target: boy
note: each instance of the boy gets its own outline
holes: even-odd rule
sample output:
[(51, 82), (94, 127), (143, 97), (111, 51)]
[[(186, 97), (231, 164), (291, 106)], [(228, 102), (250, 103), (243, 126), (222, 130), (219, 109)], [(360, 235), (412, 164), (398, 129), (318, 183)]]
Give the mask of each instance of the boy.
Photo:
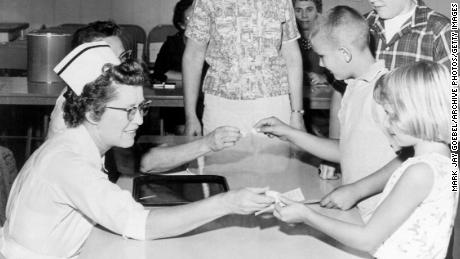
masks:
[[(451, 32), (449, 19), (427, 7), (423, 1), (419, 0), (369, 0), (373, 10), (365, 16), (370, 28), (372, 37), (371, 46), (375, 53), (377, 60), (384, 60), (386, 68), (390, 70), (419, 61), (433, 61), (444, 65), (450, 70), (450, 61), (449, 57), (450, 49), (450, 38)], [(336, 107), (340, 105), (341, 93), (334, 92), (332, 99), (330, 118), (330, 136), (337, 136), (337, 117)]]
[(384, 60), (386, 68), (391, 70), (412, 63), (423, 60), (436, 62), (444, 65), (450, 70), (450, 61), (449, 57), (450, 49), (450, 37), (451, 33), (449, 19), (429, 8), (420, 0), (370, 0), (373, 10), (366, 17), (371, 30), (371, 33), (375, 41), (376, 58)]
[[(386, 72), (383, 62), (376, 62), (369, 48), (369, 30), (366, 21), (356, 10), (346, 6), (336, 6), (326, 14), (324, 19), (312, 33), (311, 37), (313, 48), (320, 57), (320, 65), (330, 70), (338, 80), (348, 80), (348, 85), (339, 111), (340, 131), (340, 140), (323, 138), (301, 132), (289, 127), (273, 117), (265, 119), (257, 123), (255, 127), (264, 133), (286, 139), (318, 157), (334, 162), (340, 162), (343, 175), (343, 183), (348, 184), (369, 175), (395, 158), (395, 154), (375, 117), (384, 112), (373, 100), (373, 90), (375, 82)], [(375, 196), (358, 205), (364, 218), (370, 215), (378, 200)]]

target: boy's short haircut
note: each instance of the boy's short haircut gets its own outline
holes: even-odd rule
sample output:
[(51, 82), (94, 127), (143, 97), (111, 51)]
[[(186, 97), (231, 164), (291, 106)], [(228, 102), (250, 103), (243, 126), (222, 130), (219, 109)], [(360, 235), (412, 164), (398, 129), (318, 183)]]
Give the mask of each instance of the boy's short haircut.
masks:
[(413, 64), (397, 68), (379, 79), (374, 90), (374, 98), (377, 102), (386, 107), (390, 110), (386, 121), (385, 126), (414, 137), (428, 141), (440, 142), (449, 144), (450, 140), (449, 135), (449, 119), (450, 115), (449, 100), (449, 72), (447, 68), (441, 64), (429, 61), (422, 61)]
[(351, 47), (356, 48), (359, 50), (364, 50), (369, 48), (369, 29), (367, 21), (364, 18), (359, 12), (352, 8), (347, 6), (336, 6), (327, 11), (325, 15), (320, 19), (319, 23), (311, 33), (311, 38), (318, 36), (320, 36), (338, 46)]
[(110, 21), (97, 21), (90, 23), (84, 27), (80, 28), (73, 34), (71, 42), (72, 48), (74, 48), (82, 44), (82, 43), (91, 42), (95, 41), (98, 38), (104, 38), (114, 36), (120, 36), (121, 32), (121, 28), (115, 22), (108, 20)]

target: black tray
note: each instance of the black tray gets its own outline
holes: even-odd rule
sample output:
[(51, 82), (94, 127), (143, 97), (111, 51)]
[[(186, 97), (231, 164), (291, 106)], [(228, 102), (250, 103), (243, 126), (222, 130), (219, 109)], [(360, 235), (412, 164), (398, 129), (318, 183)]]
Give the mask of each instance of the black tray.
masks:
[(132, 194), (135, 200), (146, 206), (172, 206), (185, 204), (200, 200), (229, 190), (225, 177), (214, 175), (145, 175), (141, 176), (135, 177), (133, 181), (133, 192)]

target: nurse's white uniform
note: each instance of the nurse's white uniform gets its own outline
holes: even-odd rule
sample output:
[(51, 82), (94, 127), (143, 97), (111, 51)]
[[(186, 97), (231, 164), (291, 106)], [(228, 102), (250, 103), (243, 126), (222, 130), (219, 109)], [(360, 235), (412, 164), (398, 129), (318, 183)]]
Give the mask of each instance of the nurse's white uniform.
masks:
[(102, 172), (101, 156), (95, 144), (84, 126), (70, 129), (45, 142), (30, 158), (24, 166), (14, 183), (8, 202), (6, 214), (7, 218), (3, 230), (3, 236), (0, 242), (0, 251), (8, 258), (19, 258), (23, 259), (32, 258), (69, 258), (78, 256), (79, 250), (95, 224), (99, 224), (114, 232), (135, 239), (145, 239), (145, 229), (146, 221), (149, 211), (133, 200), (130, 193), (109, 182), (106, 174)]

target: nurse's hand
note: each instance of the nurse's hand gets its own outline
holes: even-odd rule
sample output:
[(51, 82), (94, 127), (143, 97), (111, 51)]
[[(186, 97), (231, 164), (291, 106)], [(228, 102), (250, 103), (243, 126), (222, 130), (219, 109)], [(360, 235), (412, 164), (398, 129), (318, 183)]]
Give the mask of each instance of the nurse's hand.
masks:
[(185, 135), (188, 136), (202, 136), (202, 127), (200, 122), (196, 116), (195, 117), (186, 119), (185, 128)]
[(204, 137), (206, 141), (207, 146), (214, 152), (219, 151), (226, 148), (234, 146), (236, 143), (242, 136), (239, 129), (234, 127), (228, 126), (223, 126), (218, 128), (217, 128), (209, 134)]
[(302, 203), (296, 202), (286, 198), (281, 195), (280, 198), (281, 203), (275, 204), (274, 216), (280, 220), (289, 223), (305, 223), (306, 220), (311, 209), (310, 209)]
[(277, 137), (283, 140), (287, 141), (289, 133), (293, 130), (290, 126), (282, 122), (282, 121), (275, 117), (270, 117), (261, 120), (254, 125), (254, 127), (257, 131), (265, 134), (270, 137)]
[(343, 210), (347, 210), (353, 207), (360, 199), (360, 197), (355, 188), (352, 184), (347, 184), (349, 185), (344, 185), (339, 187), (335, 189), (324, 197), (322, 199), (320, 202), (320, 206), (328, 208), (334, 208)]
[(265, 208), (269, 206), (275, 202), (275, 199), (264, 194), (268, 190), (268, 186), (264, 188), (247, 188), (236, 190), (232, 190), (228, 192), (222, 194), (223, 201), (222, 205), (226, 207), (228, 214), (241, 214), (245, 215), (254, 213)]

